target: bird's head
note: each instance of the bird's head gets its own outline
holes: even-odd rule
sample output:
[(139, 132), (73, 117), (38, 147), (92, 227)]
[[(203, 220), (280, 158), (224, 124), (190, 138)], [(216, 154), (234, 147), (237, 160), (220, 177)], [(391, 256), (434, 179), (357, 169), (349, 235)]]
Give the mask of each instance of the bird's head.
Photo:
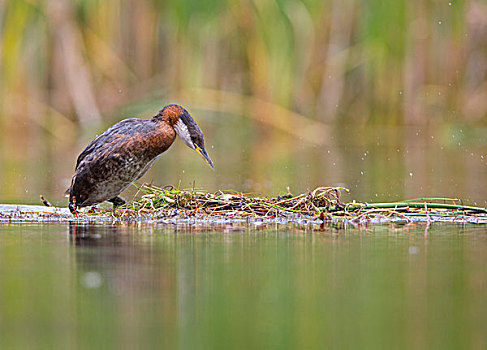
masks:
[(176, 133), (189, 148), (193, 149), (209, 164), (212, 169), (214, 169), (214, 165), (205, 149), (204, 142), (204, 137), (203, 133), (187, 110), (180, 106), (172, 104), (174, 105), (169, 105), (163, 108), (160, 112), (163, 116), (170, 116), (173, 118), (174, 122), (173, 126)]

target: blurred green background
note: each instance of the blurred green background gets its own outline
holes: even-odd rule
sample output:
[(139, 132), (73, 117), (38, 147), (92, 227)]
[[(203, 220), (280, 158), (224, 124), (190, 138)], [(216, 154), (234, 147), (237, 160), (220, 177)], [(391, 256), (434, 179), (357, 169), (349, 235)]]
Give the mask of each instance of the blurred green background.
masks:
[(209, 189), (230, 189), (261, 192), (270, 195), (285, 192), (288, 185), (294, 193), (321, 185), (341, 185), (350, 188), (353, 199), (373, 201), (422, 196), (452, 196), (480, 205), (487, 205), (487, 3), (483, 0), (458, 1), (304, 0), (221, 1), (51, 0), (0, 0), (0, 202), (37, 202), (41, 192), (57, 205), (66, 205), (63, 195), (72, 175), (76, 157), (91, 139), (114, 122), (133, 116), (150, 117), (167, 103), (180, 103), (190, 111), (205, 132), (207, 146), (217, 168), (213, 171), (178, 141), (142, 180), (160, 185), (169, 184)]

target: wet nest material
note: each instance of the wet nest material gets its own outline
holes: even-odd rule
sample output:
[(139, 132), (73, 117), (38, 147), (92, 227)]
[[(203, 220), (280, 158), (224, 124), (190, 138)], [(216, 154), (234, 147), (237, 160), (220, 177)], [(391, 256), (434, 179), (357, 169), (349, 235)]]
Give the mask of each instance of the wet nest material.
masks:
[(446, 198), (421, 198), (391, 203), (375, 203), (343, 202), (340, 195), (349, 190), (339, 187), (320, 187), (295, 196), (289, 192), (282, 196), (267, 198), (260, 195), (228, 191), (220, 191), (213, 193), (195, 189), (188, 189), (182, 190), (172, 186), (158, 187), (151, 185), (142, 185), (139, 189), (140, 198), (131, 204), (126, 204), (114, 210), (94, 208), (87, 213), (88, 216), (97, 215), (106, 216), (116, 219), (185, 219), (189, 218), (204, 219), (216, 218), (237, 219), (276, 219), (297, 220), (301, 219), (325, 221), (339, 218), (357, 222), (380, 219), (384, 221), (403, 221), (407, 222), (418, 221), (435, 221), (487, 223), (487, 208), (462, 205), (461, 200)]

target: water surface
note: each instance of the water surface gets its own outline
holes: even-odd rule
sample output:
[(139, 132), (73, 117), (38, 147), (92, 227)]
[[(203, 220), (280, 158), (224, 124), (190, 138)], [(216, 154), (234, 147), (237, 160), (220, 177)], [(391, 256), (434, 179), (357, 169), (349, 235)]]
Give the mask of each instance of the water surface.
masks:
[(43, 225), (5, 224), (0, 226), (0, 347), (5, 348), (61, 348), (103, 345), (109, 348), (132, 348), (137, 345), (154, 347), (207, 348), (310, 348), (346, 347), (365, 348), (483, 348), (487, 343), (487, 301), (485, 293), (487, 277), (487, 226), (434, 225), (425, 233), (425, 226), (396, 227), (388, 225), (357, 229), (352, 227), (319, 228), (312, 226), (262, 226), (242, 227), (229, 225), (216, 227), (159, 225), (103, 225), (49, 224)]

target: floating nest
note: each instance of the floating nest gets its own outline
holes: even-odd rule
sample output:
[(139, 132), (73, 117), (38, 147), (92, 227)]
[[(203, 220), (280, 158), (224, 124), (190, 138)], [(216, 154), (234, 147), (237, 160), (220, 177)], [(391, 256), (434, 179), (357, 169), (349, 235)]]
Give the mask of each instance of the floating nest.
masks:
[(422, 198), (390, 203), (361, 203), (354, 201), (345, 203), (341, 199), (341, 194), (349, 190), (339, 187), (320, 187), (302, 194), (294, 195), (289, 192), (282, 196), (268, 198), (253, 194), (228, 191), (219, 191), (212, 193), (196, 189), (188, 189), (182, 190), (172, 186), (158, 187), (151, 185), (142, 185), (138, 191), (142, 194), (139, 199), (130, 204), (126, 204), (114, 210), (93, 208), (88, 214), (109, 216), (120, 219), (129, 218), (149, 218), (190, 217), (202, 218), (206, 217), (247, 218), (297, 218), (326, 220), (338, 217), (345, 217), (350, 220), (360, 220), (378, 216), (410, 221), (418, 217), (428, 221), (433, 217), (455, 218), (469, 216), (476, 216), (486, 220), (487, 208), (468, 206), (463, 205), (460, 200), (447, 198)]

